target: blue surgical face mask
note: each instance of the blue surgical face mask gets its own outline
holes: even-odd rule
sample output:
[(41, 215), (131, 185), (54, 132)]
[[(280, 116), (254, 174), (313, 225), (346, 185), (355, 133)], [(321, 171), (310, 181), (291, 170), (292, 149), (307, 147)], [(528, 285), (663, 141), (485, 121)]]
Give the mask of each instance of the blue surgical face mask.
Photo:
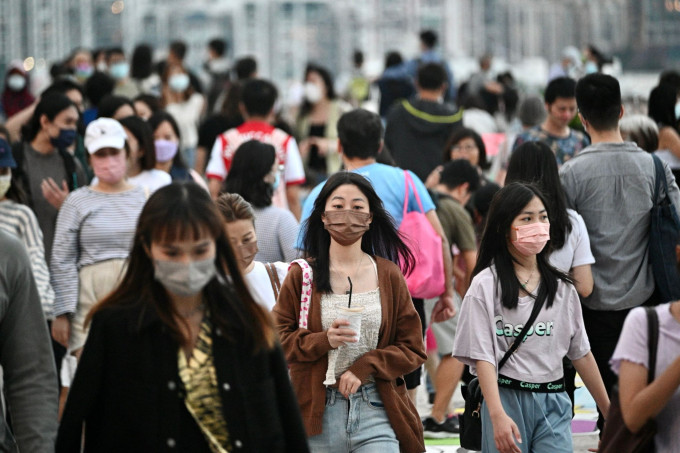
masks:
[(677, 102), (675, 106), (675, 116), (676, 120), (680, 120), (680, 102)]
[(586, 74), (590, 74), (598, 72), (598, 67), (596, 63), (592, 61), (587, 61), (584, 66), (584, 70)]
[(128, 76), (129, 72), (129, 67), (128, 63), (124, 62), (120, 62), (112, 65), (109, 69), (109, 75), (116, 80), (120, 80), (124, 79)]
[(56, 148), (60, 149), (64, 149), (70, 147), (74, 142), (76, 138), (77, 133), (75, 129), (60, 129), (59, 133), (57, 137), (50, 137), (50, 141), (52, 145)]
[(173, 92), (180, 93), (186, 91), (190, 84), (190, 79), (187, 74), (181, 73), (183, 74), (175, 74), (169, 77), (168, 82), (169, 87)]
[(276, 191), (278, 188), (280, 184), (280, 178), (281, 180), (280, 174), (281, 173), (277, 171), (274, 182), (272, 183), (272, 187), (273, 191)]

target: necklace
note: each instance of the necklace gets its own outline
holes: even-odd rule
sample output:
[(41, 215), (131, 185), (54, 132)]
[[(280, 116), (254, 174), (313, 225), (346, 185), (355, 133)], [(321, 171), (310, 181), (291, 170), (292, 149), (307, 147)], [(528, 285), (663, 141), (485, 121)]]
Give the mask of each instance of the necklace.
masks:
[(186, 319), (191, 317), (197, 313), (204, 311), (205, 307), (205, 303), (202, 303), (190, 310), (183, 312), (178, 311), (179, 316)]
[[(362, 252), (362, 253), (361, 257), (353, 274), (356, 279), (356, 276), (362, 264), (365, 253)], [(334, 264), (331, 264), (331, 269), (341, 274), (345, 274), (347, 272), (342, 272), (342, 270), (337, 268)], [(345, 292), (345, 294), (350, 294), (350, 291), (349, 286), (348, 288)]]
[(516, 275), (520, 284), (520, 285), (526, 292), (528, 283), (533, 276), (535, 269), (536, 268), (532, 269), (527, 279), (522, 283), (522, 282), (518, 275)]

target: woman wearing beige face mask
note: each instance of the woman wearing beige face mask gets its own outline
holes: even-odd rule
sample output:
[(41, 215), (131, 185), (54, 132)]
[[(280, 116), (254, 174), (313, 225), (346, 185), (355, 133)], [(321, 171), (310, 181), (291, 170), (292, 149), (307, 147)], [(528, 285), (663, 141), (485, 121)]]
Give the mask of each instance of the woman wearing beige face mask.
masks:
[(255, 229), (255, 214), (250, 204), (237, 194), (224, 193), (215, 202), (226, 223), (227, 235), (234, 250), (248, 288), (255, 301), (270, 311), (275, 304), (281, 285), (288, 272), (288, 263), (281, 262), (265, 263), (254, 260), (258, 250), (258, 241)]
[(400, 268), (395, 263), (401, 261), (406, 275), (412, 270), (413, 256), (398, 234), (393, 222), (368, 180), (356, 173), (340, 172), (330, 177), (316, 199), (313, 211), (307, 221), (303, 242), (308, 258), (291, 267), (273, 311), (309, 438), (310, 449), (314, 452), (382, 451), (388, 453), (424, 451), (422, 424), (416, 410), (408, 396), (403, 376), (421, 365), (425, 359), (419, 319)]

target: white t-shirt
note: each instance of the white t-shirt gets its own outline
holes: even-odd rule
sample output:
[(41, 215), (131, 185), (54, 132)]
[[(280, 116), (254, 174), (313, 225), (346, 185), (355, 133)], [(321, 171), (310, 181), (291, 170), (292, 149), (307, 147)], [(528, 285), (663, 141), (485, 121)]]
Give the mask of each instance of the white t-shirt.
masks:
[[(548, 309), (546, 301), (529, 331), (525, 341), (507, 361), (500, 373), (513, 379), (536, 383), (550, 382), (563, 377), (562, 359), (565, 355), (572, 360), (580, 359), (589, 352), (590, 346), (585, 330), (579, 298), (574, 286), (560, 280), (552, 306)], [(507, 309), (501, 304), (500, 285), (496, 276), (495, 266), (490, 266), (475, 276), (462, 304), (453, 351), (453, 356), (471, 367), (471, 372), (476, 375), (476, 361), (486, 361), (497, 366), (528, 320), (535, 300), (530, 296), (519, 297), (516, 309)]]
[(561, 249), (553, 251), (549, 258), (550, 264), (559, 270), (568, 273), (572, 268), (583, 265), (595, 263), (595, 259), (591, 251), (588, 233), (582, 216), (572, 209), (567, 209), (572, 228), (565, 241), (565, 243)]
[(128, 178), (129, 182), (134, 185), (141, 186), (148, 189), (152, 193), (158, 189), (172, 182), (171, 176), (167, 173), (161, 170), (155, 169), (145, 170), (134, 176)]
[[(252, 271), (245, 275), (245, 282), (255, 301), (270, 311), (274, 306), (276, 301), (270, 278), (263, 262), (256, 261)], [(280, 284), (282, 284), (287, 274), (289, 265), (288, 263), (280, 262), (273, 262), (278, 274)]]

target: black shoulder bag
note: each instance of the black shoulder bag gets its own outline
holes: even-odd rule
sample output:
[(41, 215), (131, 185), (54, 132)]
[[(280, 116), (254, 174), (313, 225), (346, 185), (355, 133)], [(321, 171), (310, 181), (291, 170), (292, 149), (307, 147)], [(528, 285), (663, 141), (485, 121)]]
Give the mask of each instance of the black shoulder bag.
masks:
[[(468, 450), (481, 451), (482, 434), (481, 408), (483, 400), (482, 390), (479, 384), (478, 378), (474, 377), (468, 385), (467, 394), (464, 412), (460, 422), (460, 443), (462, 447)], [(545, 297), (542, 302), (534, 304), (529, 320), (525, 323), (519, 335), (512, 344), (499, 363), (497, 369), (498, 373), (510, 357), (520, 346), (529, 330), (533, 324), (545, 301)]]
[[(652, 268), (654, 278), (662, 303), (680, 299), (680, 275), (677, 270), (675, 246), (680, 242), (680, 222), (676, 209), (668, 195), (668, 186), (663, 165), (660, 159), (652, 154), (655, 167), (655, 183), (653, 205), (650, 213), (651, 217), (648, 248), (649, 261)], [(663, 198), (659, 201), (659, 193), (661, 184), (663, 184), (664, 192)]]
[[(656, 422), (651, 418), (638, 432), (632, 433), (626, 426), (624, 422), (619, 399), (618, 384), (616, 384), (612, 390), (609, 413), (604, 426), (599, 451), (603, 453), (648, 453), (654, 451), (654, 438), (656, 434)], [(658, 316), (654, 308), (645, 307), (648, 324), (648, 351), (649, 355), (648, 370), (648, 384), (654, 381), (655, 375), (659, 326)]]

